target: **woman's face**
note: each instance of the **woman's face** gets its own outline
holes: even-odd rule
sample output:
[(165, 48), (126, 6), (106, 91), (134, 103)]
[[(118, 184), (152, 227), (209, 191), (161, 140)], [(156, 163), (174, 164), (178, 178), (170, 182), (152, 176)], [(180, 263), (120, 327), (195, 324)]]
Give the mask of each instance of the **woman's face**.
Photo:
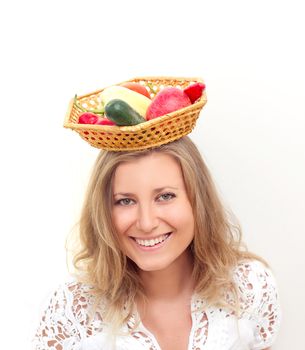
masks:
[(191, 205), (188, 199), (180, 166), (173, 157), (165, 154), (155, 153), (126, 163), (119, 164), (114, 176), (113, 188), (114, 204), (112, 210), (113, 219), (123, 251), (141, 269), (145, 271), (155, 271), (164, 269), (175, 262), (177, 258), (188, 252), (186, 250), (194, 238), (194, 219)]

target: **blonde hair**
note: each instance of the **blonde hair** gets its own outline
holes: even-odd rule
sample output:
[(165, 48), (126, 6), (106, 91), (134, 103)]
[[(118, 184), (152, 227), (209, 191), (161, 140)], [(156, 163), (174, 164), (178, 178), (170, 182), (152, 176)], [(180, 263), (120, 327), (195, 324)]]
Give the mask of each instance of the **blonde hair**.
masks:
[[(236, 311), (238, 307), (238, 294), (232, 279), (232, 270), (241, 260), (254, 259), (264, 261), (257, 256), (247, 251), (241, 242), (241, 230), (239, 225), (231, 222), (233, 216), (226, 211), (220, 200), (208, 169), (203, 160), (198, 150), (189, 137), (184, 137), (178, 140), (162, 146), (148, 150), (127, 152), (111, 152), (101, 151), (95, 163), (84, 202), (79, 224), (78, 237), (80, 244), (78, 251), (74, 256), (73, 263), (78, 275), (79, 281), (89, 284), (93, 287), (92, 292), (101, 299), (106, 300), (107, 307), (102, 316), (104, 320), (113, 329), (117, 329), (131, 317), (136, 297), (145, 297), (145, 291), (138, 274), (136, 264), (122, 253), (111, 217), (111, 209), (113, 205), (112, 183), (115, 171), (121, 163), (147, 156), (155, 152), (170, 155), (180, 164), (188, 196), (193, 209), (195, 224), (194, 238), (190, 247), (193, 257), (193, 277), (195, 284), (195, 292), (212, 305), (227, 306)], [(235, 304), (228, 305), (224, 294), (227, 290), (232, 291), (235, 299)]]

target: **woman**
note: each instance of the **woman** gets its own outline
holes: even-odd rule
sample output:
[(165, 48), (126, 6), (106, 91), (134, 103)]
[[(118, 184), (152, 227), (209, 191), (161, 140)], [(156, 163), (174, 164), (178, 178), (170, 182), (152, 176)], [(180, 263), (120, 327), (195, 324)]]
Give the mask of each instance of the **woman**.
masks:
[(191, 349), (221, 350), (234, 349), (270, 349), (279, 328), (280, 313), (276, 288), (272, 274), (263, 260), (242, 247), (239, 227), (232, 224), (219, 199), (208, 170), (195, 146), (186, 135), (179, 140), (149, 150), (128, 152), (101, 152), (95, 164), (82, 212), (79, 228), (80, 247), (74, 258), (74, 264), (78, 272), (75, 281), (68, 283), (56, 291), (43, 317), (34, 341), (35, 349), (77, 350), (112, 349), (182, 350)]

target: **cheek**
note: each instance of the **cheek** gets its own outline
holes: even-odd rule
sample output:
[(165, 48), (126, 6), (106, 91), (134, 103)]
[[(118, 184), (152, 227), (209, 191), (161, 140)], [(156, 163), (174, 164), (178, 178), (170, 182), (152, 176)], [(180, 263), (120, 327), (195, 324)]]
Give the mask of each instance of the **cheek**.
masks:
[(184, 203), (174, 206), (166, 212), (166, 215), (164, 216), (172, 225), (178, 229), (185, 229), (192, 230), (194, 227), (194, 221), (192, 209), (190, 205)]
[(125, 208), (115, 207), (112, 212), (113, 220), (116, 229), (119, 234), (122, 234), (127, 231), (129, 227), (133, 224), (134, 220), (134, 210), (131, 208)]
[(187, 203), (183, 205), (180, 211), (180, 220), (182, 227), (183, 225), (185, 229), (192, 232), (194, 231), (194, 220), (193, 211), (191, 206), (189, 202), (187, 202)]
[(185, 215), (181, 215), (177, 220), (177, 221), (181, 228), (188, 232), (193, 232), (194, 230), (194, 221), (192, 212), (187, 212), (189, 213), (185, 213)]

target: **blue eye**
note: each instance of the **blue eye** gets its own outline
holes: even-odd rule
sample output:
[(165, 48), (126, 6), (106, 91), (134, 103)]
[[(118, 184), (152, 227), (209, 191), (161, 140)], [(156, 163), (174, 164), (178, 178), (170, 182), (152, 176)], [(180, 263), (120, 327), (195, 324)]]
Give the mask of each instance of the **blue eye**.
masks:
[(124, 198), (122, 199), (121, 199), (115, 202), (115, 206), (116, 205), (128, 206), (132, 204), (134, 202), (129, 198)]
[(173, 193), (165, 193), (159, 196), (160, 201), (168, 201), (176, 197), (177, 196)]
[[(165, 202), (169, 201), (177, 196), (173, 193), (167, 192), (169, 193), (166, 193), (162, 194), (157, 197), (157, 200), (161, 202)], [(127, 198), (123, 198), (116, 201), (115, 202), (114, 204), (117, 205), (125, 206), (129, 206), (135, 203), (134, 200), (131, 199), (126, 197)]]

